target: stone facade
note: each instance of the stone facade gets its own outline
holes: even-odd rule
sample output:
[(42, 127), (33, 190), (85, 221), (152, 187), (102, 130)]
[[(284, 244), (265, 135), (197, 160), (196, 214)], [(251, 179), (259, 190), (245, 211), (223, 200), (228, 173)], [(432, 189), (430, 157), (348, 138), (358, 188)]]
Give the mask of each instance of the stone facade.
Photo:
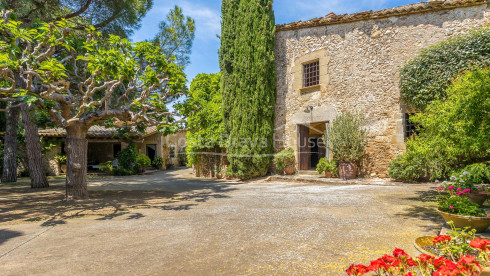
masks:
[[(396, 16), (304, 28), (303, 27), (282, 29), (278, 26), (276, 38), (277, 100), (276, 106), (275, 141), (277, 151), (290, 146), (297, 151), (297, 125), (318, 122), (331, 122), (338, 113), (348, 111), (361, 112), (366, 115), (369, 135), (365, 173), (372, 176), (386, 177), (389, 162), (405, 150), (403, 115), (411, 111), (400, 103), (399, 70), (406, 61), (416, 56), (422, 49), (455, 36), (467, 33), (474, 29), (490, 25), (490, 10), (487, 3), (481, 3), (476, 5), (408, 14)], [(315, 91), (301, 91), (301, 64), (316, 59), (320, 60), (320, 84)], [(305, 108), (313, 106), (312, 112), (306, 113)]]
[[(163, 146), (162, 150), (164, 159), (175, 167), (179, 167), (182, 159), (182, 155), (185, 151), (185, 149), (187, 142), (186, 135), (187, 131), (179, 131), (177, 133), (163, 137)], [(173, 154), (170, 152), (173, 151)]]

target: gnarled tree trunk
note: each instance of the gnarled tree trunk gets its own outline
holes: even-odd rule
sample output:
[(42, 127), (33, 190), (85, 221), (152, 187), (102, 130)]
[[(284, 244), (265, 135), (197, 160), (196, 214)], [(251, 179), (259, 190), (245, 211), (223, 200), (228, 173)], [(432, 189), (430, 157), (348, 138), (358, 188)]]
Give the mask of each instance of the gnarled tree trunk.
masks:
[(7, 114), (6, 130), (4, 140), (4, 159), (3, 172), (1, 181), (2, 183), (11, 182), (17, 182), (17, 159), (18, 123), (20, 110), (19, 106), (14, 105), (7, 108), (8, 116)]
[(28, 106), (25, 102), (21, 106), (22, 116), (22, 120), (25, 130), (25, 134), (26, 150), (28, 159), (29, 167), (29, 171), (31, 182), (31, 188), (45, 188), (49, 187), (48, 181), (42, 165), (42, 160), (41, 145), (38, 132), (38, 128), (33, 115), (33, 108)]
[(67, 154), (66, 190), (66, 196), (67, 200), (74, 199), (84, 199), (88, 198), (87, 177), (87, 149), (88, 143), (86, 136), (88, 128), (83, 124), (77, 124), (66, 128), (67, 134), (65, 150)]

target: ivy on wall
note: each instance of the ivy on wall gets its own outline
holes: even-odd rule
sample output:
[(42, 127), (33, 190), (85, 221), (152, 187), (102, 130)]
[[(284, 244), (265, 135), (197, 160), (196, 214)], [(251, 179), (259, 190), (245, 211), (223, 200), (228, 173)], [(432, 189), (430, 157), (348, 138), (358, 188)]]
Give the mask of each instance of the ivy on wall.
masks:
[(435, 100), (442, 100), (446, 98), (446, 91), (455, 77), (468, 70), (473, 69), (478, 69), (490, 66), (490, 28), (486, 27), (477, 31), (472, 32), (466, 35), (456, 37), (423, 50), (420, 55), (409, 61), (402, 68), (400, 74), (400, 78), (401, 100), (407, 104), (420, 110), (424, 110), (429, 104)]

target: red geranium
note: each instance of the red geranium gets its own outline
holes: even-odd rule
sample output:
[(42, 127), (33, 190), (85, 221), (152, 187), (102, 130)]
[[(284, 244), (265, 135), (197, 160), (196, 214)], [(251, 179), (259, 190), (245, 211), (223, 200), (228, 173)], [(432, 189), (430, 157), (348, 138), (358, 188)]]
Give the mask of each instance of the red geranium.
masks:
[(490, 250), (490, 241), (486, 239), (484, 239), (476, 238), (476, 239), (470, 242), (470, 246), (474, 247), (472, 248), (480, 249), (480, 250), (485, 252)]
[(393, 252), (393, 256), (397, 258), (404, 256), (408, 257), (408, 254), (404, 251), (400, 249), (396, 248)]
[(442, 242), (451, 241), (451, 237), (446, 235), (440, 235), (434, 239), (433, 244), (442, 243)]
[(364, 275), (364, 274), (369, 272), (368, 268), (365, 266), (361, 264), (357, 265), (352, 264), (346, 271), (348, 275), (353, 275), (357, 276)]

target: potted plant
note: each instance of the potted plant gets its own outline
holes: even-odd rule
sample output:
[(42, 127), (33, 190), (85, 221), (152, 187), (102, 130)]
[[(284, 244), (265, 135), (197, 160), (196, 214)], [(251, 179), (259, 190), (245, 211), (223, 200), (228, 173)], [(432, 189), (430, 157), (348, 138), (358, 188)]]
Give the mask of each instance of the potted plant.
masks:
[(294, 152), (295, 151), (291, 148), (288, 148), (274, 155), (274, 163), (276, 167), (279, 171), (283, 171), (286, 175), (290, 175), (294, 174), (295, 170), (295, 166), (296, 162)]
[(58, 164), (62, 173), (66, 173), (67, 169), (66, 164), (67, 160), (67, 156), (65, 155), (56, 155), (54, 158), (55, 160)]
[(490, 275), (490, 269), (489, 265), (490, 255), (490, 240), (484, 239), (476, 238), (475, 234), (475, 230), (456, 228), (452, 222), (450, 222), (451, 231), (448, 232), (448, 235), (440, 235), (436, 237), (420, 237), (415, 240), (414, 245), (418, 251), (424, 255), (429, 256), (435, 259), (442, 257), (456, 263), (460, 256), (474, 256), (472, 261), (476, 261), (481, 267), (481, 275), (488, 276)]
[(215, 171), (216, 173), (217, 180), (218, 179), (222, 179), (223, 178), (222, 171), (221, 167), (218, 166)]
[(137, 172), (140, 173), (146, 172), (145, 171), (146, 169), (151, 166), (151, 159), (147, 156), (144, 154), (138, 154), (136, 158), (135, 164)]
[(155, 157), (153, 161), (152, 160), (152, 165), (159, 170), (161, 170), (164, 163), (164, 161), (162, 157), (157, 157), (159, 156)]
[(357, 163), (361, 160), (365, 153), (365, 148), (367, 140), (367, 130), (363, 127), (365, 124), (361, 115), (347, 112), (336, 117), (329, 128), (329, 131), (325, 134), (324, 141), (328, 141), (328, 145), (327, 145), (333, 154), (335, 160), (339, 161), (338, 166), (339, 174), (340, 178), (347, 180), (352, 179), (357, 177)]
[(333, 177), (338, 175), (338, 166), (336, 161), (334, 160), (330, 161), (326, 158), (321, 158), (316, 168), (316, 171), (320, 174), (325, 173), (325, 176), (329, 178)]
[(445, 181), (444, 183), (446, 187), (450, 185), (454, 186), (456, 190), (470, 190), (470, 192), (464, 193), (464, 196), (469, 198), (473, 202), (479, 204), (481, 207), (488, 198), (488, 193), (484, 191), (480, 191), (475, 185), (476, 184), (471, 175), (468, 171), (464, 171), (464, 172), (460, 174), (456, 174), (452, 175), (449, 182)]
[(447, 222), (453, 221), (455, 227), (460, 228), (469, 227), (476, 230), (478, 232), (484, 232), (490, 225), (490, 217), (488, 217), (486, 212), (477, 204), (472, 202), (469, 198), (464, 195), (470, 193), (470, 189), (461, 190), (461, 188), (457, 188), (452, 185), (446, 187), (444, 186), (438, 187), (440, 195), (438, 202), (438, 211)]

